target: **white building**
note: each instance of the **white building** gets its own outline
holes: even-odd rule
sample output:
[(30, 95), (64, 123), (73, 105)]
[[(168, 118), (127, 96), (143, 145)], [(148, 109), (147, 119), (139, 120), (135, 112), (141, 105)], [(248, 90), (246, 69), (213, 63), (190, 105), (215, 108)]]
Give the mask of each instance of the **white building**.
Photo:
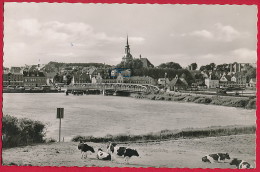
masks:
[(219, 80), (211, 80), (210, 78), (206, 78), (205, 80), (205, 84), (207, 87), (208, 88), (215, 88), (219, 87)]
[(165, 85), (166, 83), (166, 85), (170, 83), (169, 79), (167, 78), (159, 78), (158, 81), (158, 85)]

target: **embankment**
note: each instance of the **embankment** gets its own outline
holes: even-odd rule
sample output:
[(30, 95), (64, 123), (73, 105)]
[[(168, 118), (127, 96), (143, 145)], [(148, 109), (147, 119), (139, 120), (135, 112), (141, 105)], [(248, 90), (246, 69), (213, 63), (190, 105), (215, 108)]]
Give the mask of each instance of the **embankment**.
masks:
[(71, 140), (77, 142), (81, 140), (88, 142), (103, 143), (111, 141), (112, 142), (122, 143), (137, 142), (152, 142), (178, 139), (185, 138), (198, 138), (209, 137), (228, 136), (232, 135), (251, 134), (255, 134), (256, 128), (255, 126), (227, 126), (223, 127), (211, 127), (196, 129), (191, 128), (180, 130), (163, 130), (159, 132), (154, 132), (146, 134), (140, 135), (129, 135), (125, 134), (113, 135), (108, 135), (104, 137), (84, 136), (76, 136)]
[(224, 96), (211, 96), (199, 95), (185, 94), (179, 93), (173, 94), (169, 94), (163, 93), (165, 94), (131, 94), (131, 97), (142, 99), (156, 100), (169, 101), (189, 102), (192, 102), (202, 104), (207, 104), (224, 106), (235, 107), (243, 108), (248, 109), (256, 109), (256, 98), (252, 97), (234, 97), (228, 96), (230, 97)]

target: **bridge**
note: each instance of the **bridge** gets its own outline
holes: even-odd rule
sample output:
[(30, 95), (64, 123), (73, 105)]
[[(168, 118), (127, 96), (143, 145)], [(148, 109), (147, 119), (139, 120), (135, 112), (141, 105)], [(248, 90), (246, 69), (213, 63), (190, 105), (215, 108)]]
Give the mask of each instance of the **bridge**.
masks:
[(80, 91), (85, 92), (83, 91), (94, 90), (99, 90), (103, 92), (104, 95), (106, 91), (120, 92), (135, 93), (146, 93), (155, 92), (159, 91), (159, 88), (156, 86), (148, 84), (141, 85), (141, 84), (122, 83), (82, 83), (78, 83), (80, 84), (76, 84), (67, 87), (67, 92)]

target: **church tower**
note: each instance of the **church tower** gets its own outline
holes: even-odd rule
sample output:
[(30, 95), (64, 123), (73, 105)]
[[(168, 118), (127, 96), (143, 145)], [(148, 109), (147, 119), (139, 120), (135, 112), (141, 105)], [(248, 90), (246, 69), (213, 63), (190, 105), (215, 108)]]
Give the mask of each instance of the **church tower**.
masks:
[(122, 59), (122, 62), (126, 63), (133, 60), (133, 58), (130, 52), (130, 47), (128, 41), (128, 34), (127, 36), (127, 40), (125, 48), (125, 53)]

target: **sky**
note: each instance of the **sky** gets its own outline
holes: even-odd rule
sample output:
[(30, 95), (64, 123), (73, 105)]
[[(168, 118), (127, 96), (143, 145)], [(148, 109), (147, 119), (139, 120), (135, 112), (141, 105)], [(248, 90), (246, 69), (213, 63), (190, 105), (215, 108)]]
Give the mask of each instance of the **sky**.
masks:
[(136, 58), (141, 56), (149, 59), (151, 63), (157, 66), (162, 63), (171, 62), (175, 62), (184, 67), (195, 62), (200, 66), (212, 63), (218, 64), (235, 62), (246, 63), (255, 63), (257, 58), (256, 50), (257, 40), (257, 5), (174, 5), (170, 4), (166, 5), (146, 4), (86, 4), (78, 3), (74, 4), (66, 3), (13, 3), (9, 2), (4, 4), (4, 67), (31, 65), (32, 64), (45, 64), (50, 61), (63, 62), (78, 62), (87, 63), (91, 62), (104, 63), (111, 65), (115, 65), (120, 63), (124, 54), (124, 50), (126, 43), (126, 37), (129, 36), (129, 42), (131, 50), (131, 54)]

